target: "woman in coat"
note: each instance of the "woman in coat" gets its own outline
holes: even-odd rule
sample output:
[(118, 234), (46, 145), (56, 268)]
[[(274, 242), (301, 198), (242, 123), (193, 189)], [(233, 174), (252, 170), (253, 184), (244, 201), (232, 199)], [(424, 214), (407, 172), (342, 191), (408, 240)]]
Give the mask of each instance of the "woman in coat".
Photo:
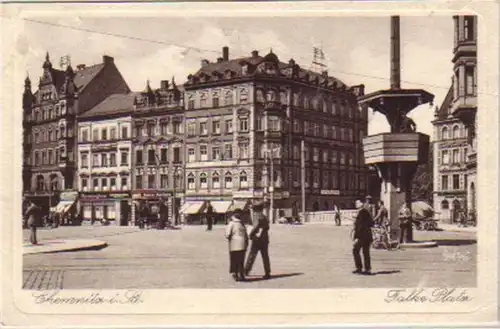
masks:
[(230, 271), (235, 281), (245, 281), (244, 270), (244, 263), (246, 251), (248, 244), (248, 236), (247, 231), (242, 219), (242, 215), (243, 213), (241, 209), (235, 209), (232, 216), (231, 220), (227, 226), (225, 234), (229, 244), (230, 262)]

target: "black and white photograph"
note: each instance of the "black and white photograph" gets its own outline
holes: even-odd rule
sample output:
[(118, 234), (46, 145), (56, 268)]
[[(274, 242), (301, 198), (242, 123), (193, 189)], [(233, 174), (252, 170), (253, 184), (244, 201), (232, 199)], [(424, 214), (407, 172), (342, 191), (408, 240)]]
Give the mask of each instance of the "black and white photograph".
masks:
[[(481, 101), (481, 74), (489, 74), (478, 59), (482, 20), (474, 11), (420, 14), (387, 11), (376, 15), (238, 15), (92, 15), (71, 11), (16, 17), (22, 27), (14, 44), (22, 59), (15, 67), (22, 83), (9, 89), (22, 107), (15, 110), (19, 140), (12, 141), (21, 157), (17, 171), (20, 183), (14, 199), (21, 213), (10, 212), (12, 224), (22, 245), (16, 289), (29, 292), (38, 308), (44, 303), (61, 304), (44, 292), (123, 290), (125, 299), (138, 301), (146, 290), (218, 292), (300, 291), (309, 292), (330, 289), (381, 289), (380, 308), (429, 302), (463, 310), (472, 298), (466, 289), (479, 289), (480, 247), (479, 230), (483, 224), (496, 229), (496, 218), (481, 215), (479, 199), (487, 200), (479, 182), (497, 176), (478, 168), (487, 137), (478, 118), (488, 110)], [(288, 299), (279, 308), (284, 310), (305, 300)], [(211, 303), (228, 304), (222, 298)]]

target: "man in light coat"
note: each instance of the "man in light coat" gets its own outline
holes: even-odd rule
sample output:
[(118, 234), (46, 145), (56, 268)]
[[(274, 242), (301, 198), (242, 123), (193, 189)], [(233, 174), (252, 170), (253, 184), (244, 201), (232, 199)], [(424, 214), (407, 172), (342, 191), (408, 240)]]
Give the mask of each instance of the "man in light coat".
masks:
[(260, 203), (254, 205), (253, 208), (254, 215), (252, 225), (253, 226), (249, 236), (252, 242), (251, 245), (245, 268), (245, 274), (248, 275), (251, 271), (258, 252), (260, 252), (262, 257), (265, 272), (264, 279), (269, 279), (271, 275), (270, 261), (268, 252), (269, 242), (269, 219), (263, 214), (264, 205)]
[(235, 281), (245, 281), (244, 268), (245, 253), (248, 246), (248, 236), (246, 227), (242, 219), (242, 210), (238, 208), (234, 210), (231, 220), (226, 228), (225, 235), (229, 243), (230, 263), (230, 271)]
[(37, 226), (41, 224), (41, 209), (37, 206), (33, 203), (35, 202), (30, 201), (29, 207), (27, 209), (24, 216), (28, 217), (27, 224), (27, 225), (30, 230), (30, 241), (32, 245), (34, 245), (38, 244), (37, 239)]

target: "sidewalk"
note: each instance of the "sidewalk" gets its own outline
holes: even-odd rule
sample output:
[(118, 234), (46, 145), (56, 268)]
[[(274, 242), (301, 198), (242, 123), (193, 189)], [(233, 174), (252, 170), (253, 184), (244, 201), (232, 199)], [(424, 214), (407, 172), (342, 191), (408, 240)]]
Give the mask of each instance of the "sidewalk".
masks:
[(28, 242), (24, 242), (23, 247), (23, 254), (53, 253), (67, 251), (73, 251), (90, 250), (101, 249), (107, 246), (107, 242), (96, 240), (80, 239), (70, 240), (62, 239), (53, 240), (41, 241), (37, 245), (33, 245)]
[(438, 228), (445, 230), (443, 231), (454, 232), (473, 233), (477, 233), (477, 227), (472, 226), (462, 227), (457, 226), (459, 225), (454, 224), (438, 223)]

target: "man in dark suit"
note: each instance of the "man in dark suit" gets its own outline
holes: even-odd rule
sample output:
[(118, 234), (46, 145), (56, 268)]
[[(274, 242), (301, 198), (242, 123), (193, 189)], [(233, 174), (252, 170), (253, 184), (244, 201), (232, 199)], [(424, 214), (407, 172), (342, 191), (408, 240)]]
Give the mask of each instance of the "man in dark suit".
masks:
[(260, 251), (262, 258), (265, 272), (264, 279), (269, 279), (271, 271), (268, 251), (269, 241), (269, 219), (263, 214), (264, 206), (263, 204), (255, 204), (253, 207), (254, 214), (252, 224), (252, 229), (249, 235), (251, 241), (251, 245), (245, 268), (245, 274), (248, 275), (251, 271), (258, 252)]
[(209, 200), (207, 203), (206, 215), (207, 227), (206, 231), (211, 231), (213, 226), (214, 212), (213, 206), (211, 204)]
[(41, 224), (41, 209), (37, 206), (36, 206), (31, 200), (28, 208), (25, 213), (25, 216), (28, 217), (27, 223), (28, 227), (30, 230), (30, 242), (34, 245), (38, 244), (37, 242), (37, 238), (36, 234), (37, 226)]
[[(354, 224), (353, 235), (353, 251), (354, 261), (356, 269), (353, 273), (356, 274), (361, 274), (371, 275), (371, 266), (370, 249), (372, 241), (373, 241), (371, 229), (373, 222), (371, 215), (361, 201), (357, 199), (356, 204), (358, 211)], [(363, 251), (364, 265), (365, 271), (362, 273), (363, 264), (360, 255), (361, 250)]]

